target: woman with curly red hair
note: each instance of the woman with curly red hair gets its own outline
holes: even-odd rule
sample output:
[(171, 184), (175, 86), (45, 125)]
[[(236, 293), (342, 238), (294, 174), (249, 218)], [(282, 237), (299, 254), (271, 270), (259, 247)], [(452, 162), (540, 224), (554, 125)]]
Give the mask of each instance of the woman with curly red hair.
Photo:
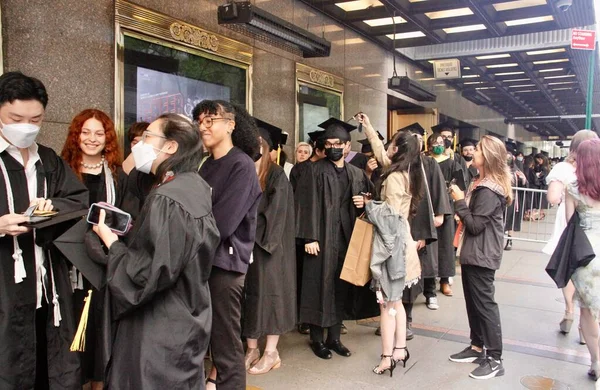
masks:
[[(117, 136), (113, 122), (107, 114), (97, 109), (86, 109), (74, 117), (69, 127), (69, 132), (61, 154), (63, 158), (89, 190), (90, 198), (90, 204), (98, 202), (107, 202), (130, 212), (137, 209), (132, 196), (127, 196), (126, 185), (127, 179), (121, 168), (121, 154)], [(82, 360), (82, 374), (85, 382), (91, 381), (91, 390), (102, 389), (104, 373), (104, 359), (102, 355), (102, 320), (103, 304), (102, 299), (93, 299), (90, 306), (86, 336), (87, 341), (85, 351), (81, 354)], [(88, 289), (92, 289), (95, 296), (101, 296), (77, 270), (73, 269), (72, 280), (74, 291), (74, 305), (77, 318), (81, 315)]]

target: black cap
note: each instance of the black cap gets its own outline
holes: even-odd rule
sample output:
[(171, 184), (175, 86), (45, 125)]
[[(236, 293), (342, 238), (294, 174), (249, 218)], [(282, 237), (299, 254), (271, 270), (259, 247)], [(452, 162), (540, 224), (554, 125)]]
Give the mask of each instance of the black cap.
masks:
[(373, 150), (371, 145), (368, 139), (362, 139), (357, 141), (362, 145), (361, 152), (362, 153), (369, 153), (373, 152)]
[(314, 131), (307, 134), (312, 142), (317, 142), (325, 133), (325, 131), (323, 130), (317, 130), (319, 131)]
[(466, 138), (462, 140), (461, 139), (460, 144), (461, 148), (468, 146), (476, 146), (478, 142), (477, 140), (469, 138)]
[(277, 145), (281, 144), (282, 133), (282, 129), (256, 118), (255, 118), (258, 129), (261, 136), (269, 145), (270, 149), (274, 149)]
[(457, 122), (451, 121), (446, 121), (431, 127), (432, 131), (435, 132), (439, 133), (445, 129), (449, 129), (454, 135), (455, 130), (458, 126)]
[(358, 127), (348, 123), (332, 117), (317, 126), (325, 129), (325, 134), (322, 136), (326, 139), (334, 139), (336, 138), (342, 141), (349, 141), (351, 138), (349, 133)]
[(287, 144), (287, 139), (288, 141), (289, 134), (285, 132), (282, 132), (280, 137), (280, 141), (279, 145), (283, 146)]
[(417, 133), (423, 136), (425, 133), (425, 129), (417, 122), (414, 123), (409, 125), (398, 130), (397, 132), (410, 131), (414, 133)]

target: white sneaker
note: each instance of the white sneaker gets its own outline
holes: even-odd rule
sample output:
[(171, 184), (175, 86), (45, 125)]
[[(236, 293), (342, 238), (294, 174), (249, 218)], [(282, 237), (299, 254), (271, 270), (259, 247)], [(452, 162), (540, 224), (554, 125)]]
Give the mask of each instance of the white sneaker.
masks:
[(453, 277), (449, 277), (448, 279), (448, 283), (451, 287), (453, 284)]
[(431, 297), (426, 299), (426, 305), (428, 309), (433, 310), (438, 310), (439, 308), (437, 297)]

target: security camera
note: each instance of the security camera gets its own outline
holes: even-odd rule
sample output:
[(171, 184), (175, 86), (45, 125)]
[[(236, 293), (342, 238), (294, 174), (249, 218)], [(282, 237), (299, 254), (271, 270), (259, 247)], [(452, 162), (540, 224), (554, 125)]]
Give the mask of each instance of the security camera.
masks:
[(573, 0), (556, 0), (555, 3), (556, 7), (560, 10), (564, 12), (566, 12), (571, 6), (573, 2)]

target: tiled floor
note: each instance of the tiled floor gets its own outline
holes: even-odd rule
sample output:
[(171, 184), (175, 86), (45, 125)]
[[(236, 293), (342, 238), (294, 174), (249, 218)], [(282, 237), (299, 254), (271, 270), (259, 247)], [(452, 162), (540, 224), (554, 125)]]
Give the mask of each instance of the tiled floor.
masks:
[(329, 361), (320, 360), (313, 355), (308, 345), (308, 337), (293, 332), (281, 337), (279, 350), (283, 361), (282, 367), (263, 376), (248, 376), (248, 388), (269, 390), (284, 389), (424, 389), (524, 389), (525, 376), (547, 377), (562, 382), (562, 386), (549, 380), (535, 389), (594, 389), (594, 384), (586, 375), (589, 359), (586, 347), (578, 344), (577, 321), (571, 333), (565, 336), (558, 333), (558, 325), (564, 311), (562, 295), (544, 271), (549, 257), (540, 252), (542, 245), (515, 241), (512, 252), (505, 252), (502, 267), (497, 273), (496, 298), (500, 306), (503, 327), (505, 376), (485, 381), (475, 381), (467, 375), (476, 366), (469, 364), (458, 364), (448, 361), (448, 355), (462, 349), (468, 342), (468, 326), (460, 276), (455, 277), (453, 298), (438, 294), (441, 310), (431, 311), (426, 308), (422, 297), (414, 309), (415, 339), (408, 342), (411, 356), (406, 369), (397, 367), (393, 377), (374, 375), (370, 370), (377, 364), (380, 353), (380, 339), (372, 333), (377, 322), (345, 322), (350, 332), (341, 339), (354, 354), (348, 359), (336, 355)]

